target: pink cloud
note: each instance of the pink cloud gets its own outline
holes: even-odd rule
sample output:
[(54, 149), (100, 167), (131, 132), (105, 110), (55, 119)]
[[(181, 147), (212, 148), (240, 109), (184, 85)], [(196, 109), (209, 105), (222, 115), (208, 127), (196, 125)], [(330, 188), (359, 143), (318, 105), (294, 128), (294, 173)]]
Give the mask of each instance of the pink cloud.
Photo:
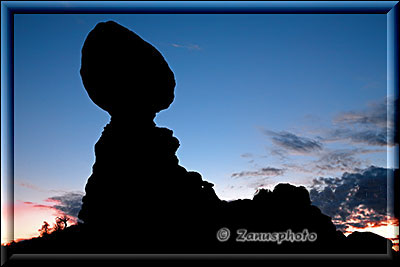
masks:
[(35, 185), (31, 184), (27, 182), (21, 181), (16, 181), (15, 183), (19, 186), (27, 188), (33, 190), (41, 192), (42, 192), (46, 191), (42, 189)]

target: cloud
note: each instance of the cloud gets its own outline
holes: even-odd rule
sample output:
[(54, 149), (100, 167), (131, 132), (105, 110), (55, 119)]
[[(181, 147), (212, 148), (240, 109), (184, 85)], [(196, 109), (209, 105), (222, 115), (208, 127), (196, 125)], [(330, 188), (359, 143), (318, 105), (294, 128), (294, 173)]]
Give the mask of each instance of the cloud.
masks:
[(330, 131), (324, 139), (326, 141), (339, 141), (346, 140), (353, 143), (360, 143), (375, 146), (387, 146), (385, 145), (393, 146), (395, 141), (394, 138), (396, 129), (395, 124), (395, 109), (397, 108), (396, 103), (393, 99), (385, 97), (383, 100), (372, 103), (366, 109), (359, 111), (353, 111), (343, 112), (339, 114), (334, 118), (333, 122), (337, 128)]
[(63, 212), (68, 215), (72, 216), (73, 217), (77, 217), (82, 205), (82, 201), (83, 193), (81, 192), (68, 192), (60, 196), (55, 196), (47, 199), (46, 201), (50, 202), (54, 202), (57, 204), (53, 206), (53, 207)]
[(191, 44), (185, 45), (173, 43), (170, 45), (177, 48), (183, 48), (189, 50), (202, 50), (202, 49), (199, 45), (195, 44)]
[[(388, 113), (388, 107), (389, 107), (395, 104), (387, 98), (386, 98), (378, 102), (371, 103), (368, 108), (361, 111), (350, 111), (341, 113), (335, 117), (334, 122), (338, 123), (355, 124), (369, 126), (386, 127), (388, 123), (387, 117)], [(393, 112), (392, 108), (389, 112)]]
[(393, 138), (388, 139), (388, 132), (386, 128), (363, 129), (345, 128), (342, 127), (329, 131), (327, 135), (322, 139), (327, 142), (332, 141), (347, 141), (354, 144), (365, 144), (373, 146), (384, 146), (388, 145), (393, 146)]
[[(290, 154), (301, 155), (308, 155), (320, 157), (316, 167), (322, 170), (336, 169), (346, 171), (351, 171), (352, 167), (360, 167), (361, 161), (356, 159), (355, 155), (361, 153), (361, 149), (355, 150), (355, 149), (331, 151), (326, 150), (327, 143), (332, 142), (345, 142), (349, 145), (365, 145), (381, 147), (396, 145), (394, 138), (396, 134), (395, 119), (395, 110), (398, 104), (392, 99), (387, 97), (371, 103), (364, 110), (341, 112), (333, 119), (331, 128), (319, 131), (317, 136), (311, 137), (303, 137), (287, 131), (282, 131), (278, 132), (262, 129), (263, 133), (271, 138), (271, 140), (276, 147), (272, 147), (270, 151), (271, 155), (277, 157), (282, 161), (287, 161)], [(366, 153), (378, 152), (370, 150)]]
[(393, 198), (394, 191), (393, 187), (388, 186), (388, 177), (393, 177), (393, 170), (371, 166), (356, 173), (344, 173), (341, 178), (336, 177), (334, 178), (330, 177), (326, 178), (322, 177), (314, 180), (310, 192), (310, 197), (314, 205), (320, 208), (323, 213), (331, 217), (338, 228), (343, 230), (350, 226), (357, 227), (365, 227), (372, 222), (379, 222), (395, 215), (393, 208), (387, 205), (388, 198)]
[(258, 179), (255, 181), (248, 183), (247, 182), (247, 187), (252, 189), (257, 190), (264, 187), (270, 187), (277, 184), (275, 183), (277, 182), (272, 182), (272, 183), (267, 179), (269, 178), (264, 178), (262, 179)]
[(288, 158), (288, 154), (286, 150), (280, 149), (271, 149), (270, 151), (270, 155), (273, 156), (278, 157), (280, 161), (286, 161)]
[(23, 181), (16, 181), (15, 184), (21, 187), (24, 187), (32, 190), (42, 192), (47, 191), (43, 189), (42, 189), (37, 186), (27, 182)]
[(29, 204), (33, 205), (33, 207), (37, 208), (48, 209), (56, 211), (57, 211), (59, 210), (54, 207), (49, 205), (40, 204), (36, 204), (32, 202), (24, 202), (25, 204)]
[(251, 153), (243, 153), (245, 154), (241, 154), (240, 157), (249, 160), (246, 162), (250, 163), (254, 163), (255, 159), (254, 160), (255, 156)]
[(66, 215), (71, 218), (71, 223), (76, 223), (78, 219), (78, 214), (81, 208), (82, 202), (83, 192), (67, 192), (61, 195), (52, 197), (45, 200), (46, 202), (53, 203), (52, 205), (39, 204), (27, 201), (23, 203), (25, 204), (32, 205), (33, 208), (48, 209), (54, 211), (54, 216), (59, 216)]
[(253, 154), (251, 153), (246, 153), (239, 155), (243, 158), (252, 158), (253, 156)]
[(313, 162), (315, 170), (320, 171), (340, 171), (344, 172), (345, 171), (349, 172), (358, 171), (362, 164), (362, 161), (356, 158), (355, 155), (359, 153), (356, 148), (351, 150), (337, 150), (329, 151), (325, 152), (320, 155), (319, 159)]
[(387, 151), (383, 149), (361, 149), (355, 148), (353, 149), (348, 149), (326, 150), (318, 153), (316, 160), (306, 161), (301, 164), (289, 163), (285, 163), (281, 165), (287, 169), (287, 170), (291, 171), (317, 175), (331, 175), (338, 172), (351, 172), (349, 173), (359, 172), (362, 168), (366, 166), (368, 161), (361, 159), (357, 157), (358, 155), (365, 154), (381, 152)]
[(270, 136), (273, 143), (278, 146), (293, 153), (308, 154), (312, 152), (318, 151), (323, 149), (322, 145), (319, 141), (311, 139), (312, 138), (301, 137), (294, 134), (286, 131), (276, 132), (268, 130), (263, 130), (264, 134)]
[(265, 167), (267, 168), (263, 168), (257, 171), (243, 171), (238, 173), (234, 173), (230, 176), (233, 178), (246, 177), (261, 177), (259, 176), (266, 177), (273, 177), (278, 176), (283, 174), (285, 170), (271, 167)]
[(387, 137), (387, 131), (377, 130), (367, 130), (365, 131), (357, 132), (353, 133), (350, 135), (348, 135), (348, 137), (352, 142), (357, 143), (362, 143), (375, 146), (384, 146), (389, 144)]

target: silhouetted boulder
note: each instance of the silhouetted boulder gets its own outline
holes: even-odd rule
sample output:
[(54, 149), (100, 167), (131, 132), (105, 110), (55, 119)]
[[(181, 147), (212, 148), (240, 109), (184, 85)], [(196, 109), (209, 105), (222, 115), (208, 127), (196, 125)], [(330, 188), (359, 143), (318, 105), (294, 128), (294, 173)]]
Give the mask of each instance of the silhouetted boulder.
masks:
[(143, 113), (155, 113), (167, 108), (172, 102), (174, 98), (174, 91), (175, 83), (174, 76), (163, 56), (150, 44), (131, 31), (112, 21), (99, 23), (89, 34), (86, 39), (82, 49), (81, 74), (83, 83), (90, 97), (98, 106), (107, 111), (112, 115), (119, 113), (118, 115), (125, 116), (138, 112), (142, 113), (137, 117), (143, 117)]

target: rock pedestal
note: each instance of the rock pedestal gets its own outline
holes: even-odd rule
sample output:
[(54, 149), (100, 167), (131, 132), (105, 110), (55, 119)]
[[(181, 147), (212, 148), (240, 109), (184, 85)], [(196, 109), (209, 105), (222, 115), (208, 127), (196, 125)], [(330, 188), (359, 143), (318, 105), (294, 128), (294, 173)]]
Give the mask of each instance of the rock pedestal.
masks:
[[(83, 246), (98, 247), (104, 246), (116, 252), (145, 253), (322, 253), (354, 252), (357, 246), (349, 247), (343, 234), (337, 232), (330, 218), (322, 214), (318, 208), (311, 205), (309, 194), (305, 188), (281, 183), (272, 191), (262, 190), (251, 200), (222, 201), (216, 195), (210, 183), (203, 180), (200, 174), (188, 171), (180, 165), (176, 153), (180, 143), (171, 130), (157, 127), (153, 121), (157, 112), (169, 107), (174, 98), (175, 81), (173, 73), (160, 53), (151, 45), (129, 30), (114, 22), (99, 23), (89, 34), (82, 49), (81, 77), (89, 96), (100, 108), (107, 111), (111, 116), (110, 122), (105, 128), (95, 147), (96, 160), (86, 186), (86, 193), (80, 213)], [(272, 240), (265, 242), (238, 242), (238, 233), (241, 229), (256, 233), (283, 233), (289, 230), (293, 233), (302, 233), (306, 230), (317, 235), (316, 240), (300, 242), (285, 242), (281, 244)], [(231, 236), (226, 240), (217, 239), (220, 228), (229, 229)]]

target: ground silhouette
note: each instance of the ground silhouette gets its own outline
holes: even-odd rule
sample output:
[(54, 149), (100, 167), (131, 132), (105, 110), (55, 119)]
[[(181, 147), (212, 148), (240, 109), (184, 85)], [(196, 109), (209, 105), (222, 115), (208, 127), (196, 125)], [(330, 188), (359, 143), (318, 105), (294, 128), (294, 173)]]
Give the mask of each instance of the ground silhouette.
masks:
[[(330, 218), (310, 203), (309, 193), (304, 187), (287, 184), (279, 184), (272, 190), (260, 189), (253, 199), (229, 201), (220, 200), (213, 189), (213, 184), (204, 180), (199, 173), (188, 171), (180, 165), (176, 153), (179, 146), (178, 140), (169, 129), (157, 127), (154, 121), (157, 112), (169, 107), (173, 100), (175, 83), (174, 75), (161, 53), (130, 30), (112, 21), (98, 23), (88, 35), (82, 50), (81, 77), (90, 99), (112, 116), (95, 146), (96, 159), (93, 167), (93, 171), (86, 184), (82, 208), (79, 214), (80, 223), (44, 237), (17, 243), (10, 247), (12, 252), (49, 253), (239, 253), (351, 253), (388, 253), (392, 245), (390, 241), (371, 233), (357, 233), (346, 237), (336, 229)], [(301, 242), (286, 241), (280, 244), (276, 241), (258, 242), (253, 234), (247, 235), (246, 243), (238, 241), (240, 229), (246, 229), (248, 233), (285, 233), (289, 230), (293, 233), (315, 233), (316, 240), (305, 239)], [(229, 229), (231, 237), (226, 240), (227, 234), (219, 229)]]

